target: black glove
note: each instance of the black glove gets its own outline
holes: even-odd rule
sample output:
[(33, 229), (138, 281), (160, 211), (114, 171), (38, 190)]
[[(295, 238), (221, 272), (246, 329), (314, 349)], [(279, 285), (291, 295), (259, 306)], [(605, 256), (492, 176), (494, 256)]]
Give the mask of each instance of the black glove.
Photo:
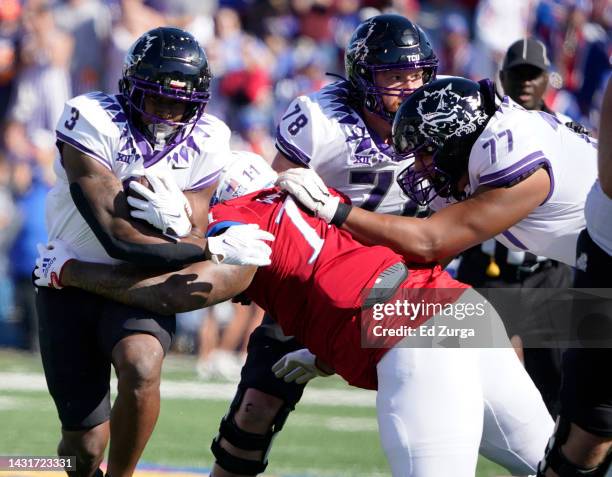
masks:
[(581, 124), (577, 122), (573, 121), (572, 121), (565, 123), (565, 126), (569, 128), (573, 131), (579, 134), (584, 134), (588, 136), (591, 136), (591, 132), (585, 127)]

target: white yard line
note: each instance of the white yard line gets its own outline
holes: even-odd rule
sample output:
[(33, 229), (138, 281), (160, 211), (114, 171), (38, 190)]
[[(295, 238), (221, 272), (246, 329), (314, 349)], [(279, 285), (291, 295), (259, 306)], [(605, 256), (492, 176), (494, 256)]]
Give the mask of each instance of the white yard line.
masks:
[[(233, 397), (236, 389), (236, 383), (211, 383), (192, 381), (175, 381), (162, 379), (161, 389), (162, 397), (166, 399), (194, 399), (228, 401)], [(300, 403), (311, 405), (334, 406), (375, 407), (375, 392), (351, 388), (347, 384), (347, 389), (326, 389), (307, 387)], [(44, 378), (41, 374), (31, 373), (0, 372), (0, 391), (35, 391), (46, 392), (47, 390)], [(116, 383), (113, 379), (112, 388), (116, 388)]]
[(337, 416), (325, 416), (311, 412), (300, 412), (291, 418), (291, 426), (314, 428), (325, 428), (332, 431), (339, 432), (378, 432), (377, 417), (359, 417)]
[(4, 396), (0, 396), (0, 411), (5, 410), (10, 410), (15, 409), (20, 407), (21, 401), (21, 400), (17, 398)]

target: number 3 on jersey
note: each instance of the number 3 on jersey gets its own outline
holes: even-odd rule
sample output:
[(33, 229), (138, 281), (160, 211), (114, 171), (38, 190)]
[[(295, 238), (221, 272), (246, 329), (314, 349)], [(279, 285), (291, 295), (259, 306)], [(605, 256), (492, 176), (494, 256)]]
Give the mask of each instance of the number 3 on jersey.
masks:
[(313, 228), (305, 221), (291, 196), (286, 197), (283, 207), (277, 216), (274, 222), (279, 223), (282, 217), (285, 213), (303, 237), (313, 250), (311, 255), (308, 260), (308, 264), (312, 264), (315, 261), (322, 249), (325, 241), (323, 238), (319, 237), (315, 229)]
[(79, 118), (80, 114), (78, 109), (74, 107), (72, 107), (71, 112), (71, 117), (67, 120), (65, 121), (64, 125), (68, 130), (72, 130), (75, 126), (77, 121)]

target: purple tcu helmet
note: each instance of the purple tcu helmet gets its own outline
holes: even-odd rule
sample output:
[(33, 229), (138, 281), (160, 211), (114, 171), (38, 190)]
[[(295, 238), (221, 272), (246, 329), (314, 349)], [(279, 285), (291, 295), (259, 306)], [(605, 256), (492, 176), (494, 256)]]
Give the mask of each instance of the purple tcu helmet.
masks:
[[(191, 34), (181, 29), (169, 27), (159, 27), (145, 33), (135, 42), (126, 55), (122, 77), (119, 82), (119, 89), (128, 104), (131, 118), (141, 130), (143, 120), (150, 124), (164, 124), (177, 129), (196, 122), (202, 114), (210, 96), (210, 83), (212, 77), (206, 55), (203, 49)], [(180, 121), (172, 121), (144, 111), (144, 97), (149, 94), (169, 98), (186, 103), (185, 112)]]
[[(393, 143), (396, 154), (405, 157), (412, 155), (416, 156), (415, 162), (399, 174), (397, 181), (409, 198), (420, 205), (428, 205), (436, 196), (447, 197), (452, 196), (459, 201), (463, 196), (463, 192), (456, 189), (457, 181), (467, 172), (469, 157), (474, 143), (496, 110), (495, 90), (489, 79), (476, 82), (461, 77), (448, 77), (433, 81), (423, 86), (403, 102), (396, 114), (392, 129)], [(431, 164), (425, 165), (418, 161), (418, 155), (433, 155)]]
[(403, 16), (391, 14), (385, 14), (373, 17), (360, 24), (353, 33), (346, 50), (345, 59), (346, 74), (355, 93), (368, 111), (378, 114), (391, 123), (395, 114), (385, 109), (382, 100), (382, 95), (397, 96), (407, 96), (415, 90), (410, 89), (378, 87), (375, 83), (375, 72), (396, 69), (424, 69), (423, 83), (427, 83), (435, 78), (438, 65), (438, 59), (434, 52), (427, 36), (420, 27)]

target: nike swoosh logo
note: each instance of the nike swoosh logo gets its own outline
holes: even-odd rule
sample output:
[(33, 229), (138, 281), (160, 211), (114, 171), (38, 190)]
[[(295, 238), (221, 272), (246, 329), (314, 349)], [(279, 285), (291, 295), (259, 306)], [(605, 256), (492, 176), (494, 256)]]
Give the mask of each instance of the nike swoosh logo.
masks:
[(188, 164), (184, 165), (180, 165), (175, 163), (172, 163), (171, 166), (171, 168), (175, 170), (178, 169), (186, 169), (190, 166)]

